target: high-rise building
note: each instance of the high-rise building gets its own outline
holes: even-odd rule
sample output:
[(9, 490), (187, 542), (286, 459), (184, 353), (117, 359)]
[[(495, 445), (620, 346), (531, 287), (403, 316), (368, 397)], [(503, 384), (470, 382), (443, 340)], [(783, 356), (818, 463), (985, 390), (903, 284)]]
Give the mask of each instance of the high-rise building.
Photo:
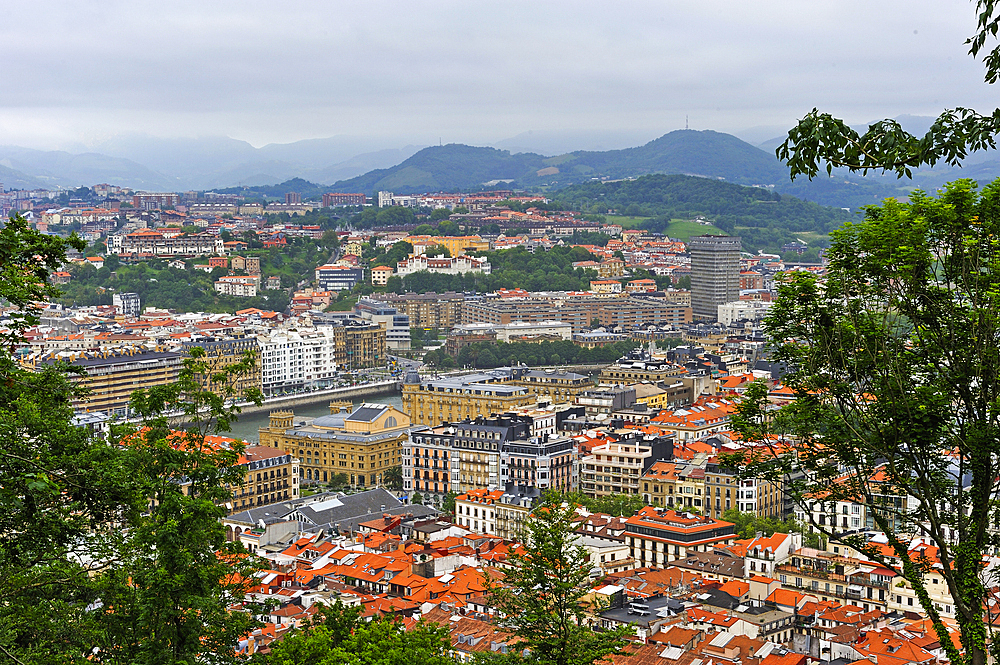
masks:
[(691, 255), (691, 299), (693, 314), (696, 318), (716, 320), (718, 316), (718, 306), (739, 299), (739, 262), (742, 246), (740, 237), (704, 235), (691, 237), (688, 244), (688, 249)]

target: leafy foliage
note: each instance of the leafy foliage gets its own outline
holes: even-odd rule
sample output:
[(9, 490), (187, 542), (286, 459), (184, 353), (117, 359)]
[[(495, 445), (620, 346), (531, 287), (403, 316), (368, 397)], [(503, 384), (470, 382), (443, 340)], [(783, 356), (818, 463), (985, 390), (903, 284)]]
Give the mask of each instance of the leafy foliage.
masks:
[[(1000, 132), (1000, 108), (985, 116), (971, 109), (959, 107), (943, 111), (922, 138), (907, 132), (894, 120), (882, 120), (870, 125), (864, 134), (860, 134), (843, 121), (815, 108), (790, 130), (786, 139), (776, 150), (778, 158), (788, 163), (792, 178), (803, 174), (812, 180), (824, 167), (828, 174), (837, 166), (864, 173), (873, 170), (893, 172), (899, 177), (911, 177), (913, 168), (923, 165), (933, 166), (940, 161), (957, 167), (970, 152), (996, 148), (996, 135)], [(996, 38), (1000, 21), (995, 0), (977, 0), (977, 33), (967, 40), (970, 55), (976, 57), (982, 52), (988, 40)], [(989, 85), (995, 83), (1000, 75), (1000, 46), (996, 46), (984, 56), (985, 80)]]
[[(134, 406), (148, 419), (141, 433), (129, 432), (129, 445), (122, 446), (122, 429), (109, 442), (74, 424), (70, 399), (78, 394), (60, 364), (31, 372), (16, 364), (7, 345), (0, 354), (0, 500), (4, 502), (0, 526), (0, 650), (9, 659), (23, 664), (61, 662), (158, 663), (200, 661), (208, 650), (218, 662), (234, 662), (236, 640), (254, 625), (249, 613), (230, 611), (231, 603), (243, 600), (241, 580), (256, 569), (255, 559), (225, 541), (218, 504), (229, 497), (228, 486), (243, 477), (234, 465), (240, 449), (218, 451), (204, 446), (204, 430), (193, 426), (179, 439), (168, 437), (169, 428), (163, 414), (167, 406), (182, 406), (191, 421), (216, 432), (225, 430), (236, 413), (222, 404), (223, 397), (203, 391), (193, 377), (207, 370), (195, 356), (174, 385), (135, 396)], [(47, 285), (48, 271), (63, 261), (67, 241), (39, 235), (16, 219), (0, 231), (0, 259), (10, 278), (0, 281), (0, 295), (21, 307), (18, 322), (30, 322), (34, 314), (31, 303), (40, 296), (55, 295)], [(12, 327), (8, 344), (21, 342), (19, 324)], [(224, 382), (223, 372), (213, 380)]]
[[(282, 311), (288, 307), (289, 295), (285, 290), (260, 290), (258, 296), (250, 298), (222, 295), (215, 292), (214, 281), (227, 272), (219, 267), (208, 273), (189, 267), (184, 269), (169, 267), (166, 261), (160, 259), (116, 268), (114, 277), (107, 265), (99, 270), (90, 265), (71, 268), (72, 282), (63, 287), (62, 303), (81, 306), (111, 304), (113, 291), (139, 293), (142, 304), (163, 308), (185, 311), (230, 312), (248, 308)], [(306, 238), (289, 238), (286, 246), (267, 249), (251, 249), (241, 255), (260, 257), (262, 277), (280, 276), (284, 288), (292, 287), (300, 281), (313, 279), (315, 267), (329, 259), (329, 250), (322, 247), (335, 245), (334, 237), (326, 237), (325, 243)]]
[[(828, 276), (821, 286), (813, 276), (798, 273), (780, 287), (780, 294), (765, 323), (771, 337), (779, 342), (773, 356), (792, 370), (784, 380), (797, 393), (795, 401), (774, 413), (763, 384), (750, 385), (738, 407), (734, 425), (752, 445), (745, 457), (727, 460), (767, 479), (784, 479), (787, 493), (810, 515), (811, 527), (834, 541), (845, 542), (887, 566), (882, 550), (868, 546), (863, 535), (842, 535), (814, 515), (829, 513), (839, 500), (866, 504), (871, 527), (882, 531), (953, 664), (984, 664), (989, 643), (997, 644), (983, 615), (987, 580), (981, 564), (999, 546), (997, 513), (1000, 427), (996, 405), (1000, 399), (1000, 180), (977, 193), (974, 182), (960, 181), (948, 186), (938, 199), (916, 191), (907, 205), (891, 201), (866, 211), (865, 219), (833, 233)], [(942, 575), (954, 602), (963, 652), (954, 647), (923, 581), (931, 561), (911, 558), (907, 549), (915, 537), (929, 538), (938, 548)]]
[(641, 495), (621, 494), (614, 493), (594, 498), (579, 492), (568, 492), (560, 494), (553, 494), (552, 501), (565, 502), (571, 505), (580, 505), (595, 513), (602, 513), (622, 517), (628, 517), (635, 514), (646, 505)]
[(753, 538), (759, 532), (767, 536), (777, 533), (789, 533), (796, 532), (805, 534), (804, 542), (809, 546), (816, 547), (820, 545), (819, 535), (808, 530), (806, 526), (792, 518), (781, 520), (769, 517), (760, 517), (753, 513), (745, 513), (733, 508), (725, 511), (722, 516), (723, 520), (734, 524), (735, 532), (742, 538), (746, 539)]
[(386, 487), (391, 490), (399, 491), (403, 489), (403, 483), (402, 470), (401, 466), (395, 466), (386, 470), (383, 475), (383, 479)]
[(333, 606), (321, 606), (317, 617), (310, 625), (295, 631), (273, 644), (269, 654), (255, 658), (252, 662), (264, 665), (393, 665), (404, 664), (453, 665), (454, 661), (448, 654), (450, 647), (449, 627), (419, 621), (411, 630), (404, 630), (401, 622), (393, 618), (382, 618), (371, 621), (361, 621), (359, 608), (345, 608), (339, 602)]
[(596, 271), (572, 267), (573, 262), (594, 260), (594, 256), (583, 248), (575, 247), (555, 247), (547, 251), (532, 253), (521, 246), (510, 250), (476, 253), (490, 260), (492, 268), (491, 274), (475, 273), (465, 273), (450, 275), (423, 271), (407, 275), (400, 280), (390, 283), (390, 290), (398, 293), (434, 291), (440, 293), (450, 291), (474, 291), (487, 292), (502, 288), (508, 289), (521, 288), (532, 291), (551, 290), (580, 290), (589, 289), (589, 281), (596, 278)]

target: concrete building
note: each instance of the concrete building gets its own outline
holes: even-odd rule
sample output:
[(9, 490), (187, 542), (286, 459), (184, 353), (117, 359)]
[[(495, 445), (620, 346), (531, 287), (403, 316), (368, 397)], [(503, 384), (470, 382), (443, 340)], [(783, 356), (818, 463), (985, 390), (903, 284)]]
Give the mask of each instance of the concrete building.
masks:
[(180, 198), (178, 194), (174, 193), (150, 193), (145, 192), (133, 194), (132, 203), (133, 207), (139, 210), (151, 210), (175, 207), (179, 204)]
[(528, 515), (537, 492), (533, 495), (523, 495), (502, 490), (492, 490), (481, 488), (460, 494), (456, 499), (456, 520), (459, 525), (478, 533), (486, 533), (510, 540), (518, 538), (520, 530)]
[(350, 267), (339, 265), (324, 265), (315, 268), (315, 279), (320, 290), (334, 291), (347, 290), (351, 289), (358, 283), (364, 280), (364, 269)]
[(367, 298), (360, 298), (354, 308), (354, 312), (364, 321), (368, 321), (383, 326), (386, 331), (386, 348), (390, 351), (410, 350), (411, 346), (410, 333), (410, 319), (405, 313), (401, 313), (395, 308), (384, 302)]
[(343, 353), (343, 342), (331, 327), (322, 327), (314, 329), (297, 331), (274, 330), (269, 335), (257, 337), (260, 350), (261, 386), (265, 394), (274, 394), (278, 392), (328, 386), (337, 376), (338, 359)]
[(530, 436), (505, 442), (501, 449), (500, 464), (500, 486), (519, 488), (523, 493), (533, 487), (540, 491), (548, 489), (557, 489), (563, 492), (576, 490), (576, 477), (574, 473), (574, 461), (576, 457), (576, 447), (573, 439), (547, 434), (536, 436)]
[(736, 537), (733, 524), (707, 517), (646, 506), (636, 515), (627, 519), (625, 536), (632, 558), (637, 560), (639, 566), (666, 566), (669, 562), (686, 559), (689, 552), (710, 552), (715, 546), (732, 543)]
[(396, 275), (403, 276), (418, 272), (425, 271), (443, 274), (458, 274), (472, 272), (491, 273), (491, 264), (484, 258), (478, 258), (465, 255), (449, 258), (431, 258), (421, 255), (416, 255), (397, 263)]
[(244, 482), (240, 485), (231, 487), (232, 495), (231, 501), (226, 504), (227, 512), (231, 514), (247, 510), (254, 507), (272, 504), (281, 501), (296, 500), (299, 496), (299, 460), (293, 455), (276, 448), (268, 446), (257, 445), (246, 447), (240, 459), (238, 466), (245, 470)]
[(414, 424), (429, 425), (486, 417), (499, 413), (511, 412), (536, 403), (536, 396), (525, 387), (508, 383), (509, 376), (502, 372), (484, 373), (422, 381), (415, 371), (407, 374), (403, 384), (402, 405)]
[(167, 257), (213, 255), (225, 255), (225, 247), (222, 238), (208, 233), (168, 235), (162, 232), (149, 229), (145, 229), (124, 235), (113, 236), (116, 241), (108, 243), (109, 252), (117, 253), (124, 259), (142, 259), (160, 257)]
[[(192, 348), (199, 347), (204, 350), (205, 354), (201, 361), (207, 365), (208, 372), (197, 374), (196, 378), (203, 387), (221, 396), (228, 396), (230, 391), (235, 398), (243, 399), (249, 389), (261, 389), (260, 347), (255, 337), (242, 337), (233, 339), (209, 340), (184, 343), (182, 347), (186, 353), (190, 354)], [(213, 379), (214, 375), (247, 360), (253, 363), (252, 371), (236, 373), (220, 382)]]
[(719, 305), (717, 309), (717, 320), (724, 325), (728, 327), (733, 326), (736, 321), (758, 321), (764, 318), (768, 312), (772, 303), (753, 300), (737, 300)]
[(112, 304), (120, 314), (126, 317), (133, 318), (138, 317), (141, 313), (141, 305), (140, 296), (136, 293), (116, 293), (112, 295)]
[(573, 486), (572, 472), (574, 456), (574, 444), (571, 439), (546, 435), (531, 437), (531, 419), (510, 412), (491, 417), (481, 417), (414, 430), (403, 452), (403, 472), (404, 490), (442, 499), (449, 492), (470, 492), (484, 488), (492, 490), (504, 487), (523, 495), (533, 488), (537, 490), (556, 487), (568, 490)]
[(742, 246), (740, 237), (704, 235), (691, 237), (688, 244), (688, 249), (691, 255), (691, 293), (693, 314), (696, 318), (715, 319), (718, 315), (718, 306), (739, 299), (740, 254)]
[(371, 269), (371, 276), (372, 284), (378, 286), (384, 286), (387, 284), (388, 280), (393, 274), (393, 269), (388, 266), (378, 266)]
[(572, 341), (573, 337), (571, 324), (558, 321), (544, 321), (535, 323), (516, 321), (509, 324), (496, 326), (497, 341), (506, 342), (518, 341), (528, 338), (543, 336)]
[(72, 402), (74, 408), (81, 411), (86, 410), (112, 415), (129, 416), (131, 412), (129, 405), (132, 393), (140, 389), (148, 389), (176, 382), (183, 358), (181, 353), (153, 351), (132, 348), (116, 352), (85, 353), (75, 354), (65, 353), (53, 354), (41, 359), (34, 365), (62, 360), (83, 370), (83, 374), (70, 374), (71, 380), (89, 390), (87, 397), (75, 397)]
[(366, 196), (362, 193), (325, 193), (322, 197), (322, 206), (326, 207), (366, 205)]
[(412, 326), (424, 328), (443, 329), (449, 329), (461, 323), (461, 317), (462, 307), (465, 300), (464, 294), (455, 292), (436, 293), (429, 292), (421, 294), (412, 293), (402, 294), (384, 294), (381, 299), (408, 315)]
[(255, 276), (230, 276), (221, 276), (214, 284), (215, 291), (220, 294), (241, 297), (255, 297), (258, 293), (259, 277)]

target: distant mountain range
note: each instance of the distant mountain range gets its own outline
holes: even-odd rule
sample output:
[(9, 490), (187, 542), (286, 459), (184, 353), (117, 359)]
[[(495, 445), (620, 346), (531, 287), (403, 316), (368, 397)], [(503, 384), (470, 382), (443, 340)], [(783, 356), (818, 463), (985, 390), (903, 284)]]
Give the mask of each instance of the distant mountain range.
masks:
[[(889, 196), (904, 196), (915, 186), (933, 191), (946, 181), (967, 176), (986, 182), (1000, 175), (1000, 157), (995, 150), (971, 156), (962, 170), (948, 167), (915, 170), (912, 181), (881, 175), (857, 176), (836, 171), (832, 177), (790, 181), (786, 167), (775, 158), (774, 148), (783, 138), (766, 141), (757, 147), (728, 134), (711, 131), (676, 130), (639, 146), (607, 150), (576, 150), (553, 155), (542, 153), (572, 145), (625, 145), (639, 134), (621, 132), (591, 137), (567, 133), (526, 133), (497, 143), (505, 149), (454, 144), (426, 147), (409, 145), (401, 148), (354, 137), (335, 137), (256, 147), (231, 138), (161, 139), (142, 136), (117, 137), (91, 147), (60, 151), (42, 151), (13, 146), (0, 146), (0, 180), (6, 188), (71, 187), (105, 182), (149, 190), (183, 191), (265, 186), (270, 191), (282, 191), (284, 183), (301, 188), (303, 179), (315, 190), (411, 193), (440, 190), (469, 190), (502, 186), (548, 191), (597, 180), (615, 180), (657, 173), (694, 175), (738, 184), (763, 186), (824, 205), (851, 208), (876, 203)], [(913, 131), (925, 131), (932, 119), (909, 117), (899, 121)]]

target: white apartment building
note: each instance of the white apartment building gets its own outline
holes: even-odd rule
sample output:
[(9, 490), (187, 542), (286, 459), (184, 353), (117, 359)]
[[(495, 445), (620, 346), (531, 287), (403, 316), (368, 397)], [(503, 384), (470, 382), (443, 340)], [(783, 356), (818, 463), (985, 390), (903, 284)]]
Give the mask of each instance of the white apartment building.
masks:
[(224, 276), (214, 283), (215, 292), (225, 295), (248, 297), (253, 297), (257, 295), (259, 284), (259, 276)]
[(336, 376), (337, 370), (335, 358), (336, 345), (333, 329), (319, 328), (300, 331), (279, 330), (258, 337), (261, 353), (262, 389), (266, 395), (287, 390), (300, 390), (315, 387), (324, 387), (330, 384)]

